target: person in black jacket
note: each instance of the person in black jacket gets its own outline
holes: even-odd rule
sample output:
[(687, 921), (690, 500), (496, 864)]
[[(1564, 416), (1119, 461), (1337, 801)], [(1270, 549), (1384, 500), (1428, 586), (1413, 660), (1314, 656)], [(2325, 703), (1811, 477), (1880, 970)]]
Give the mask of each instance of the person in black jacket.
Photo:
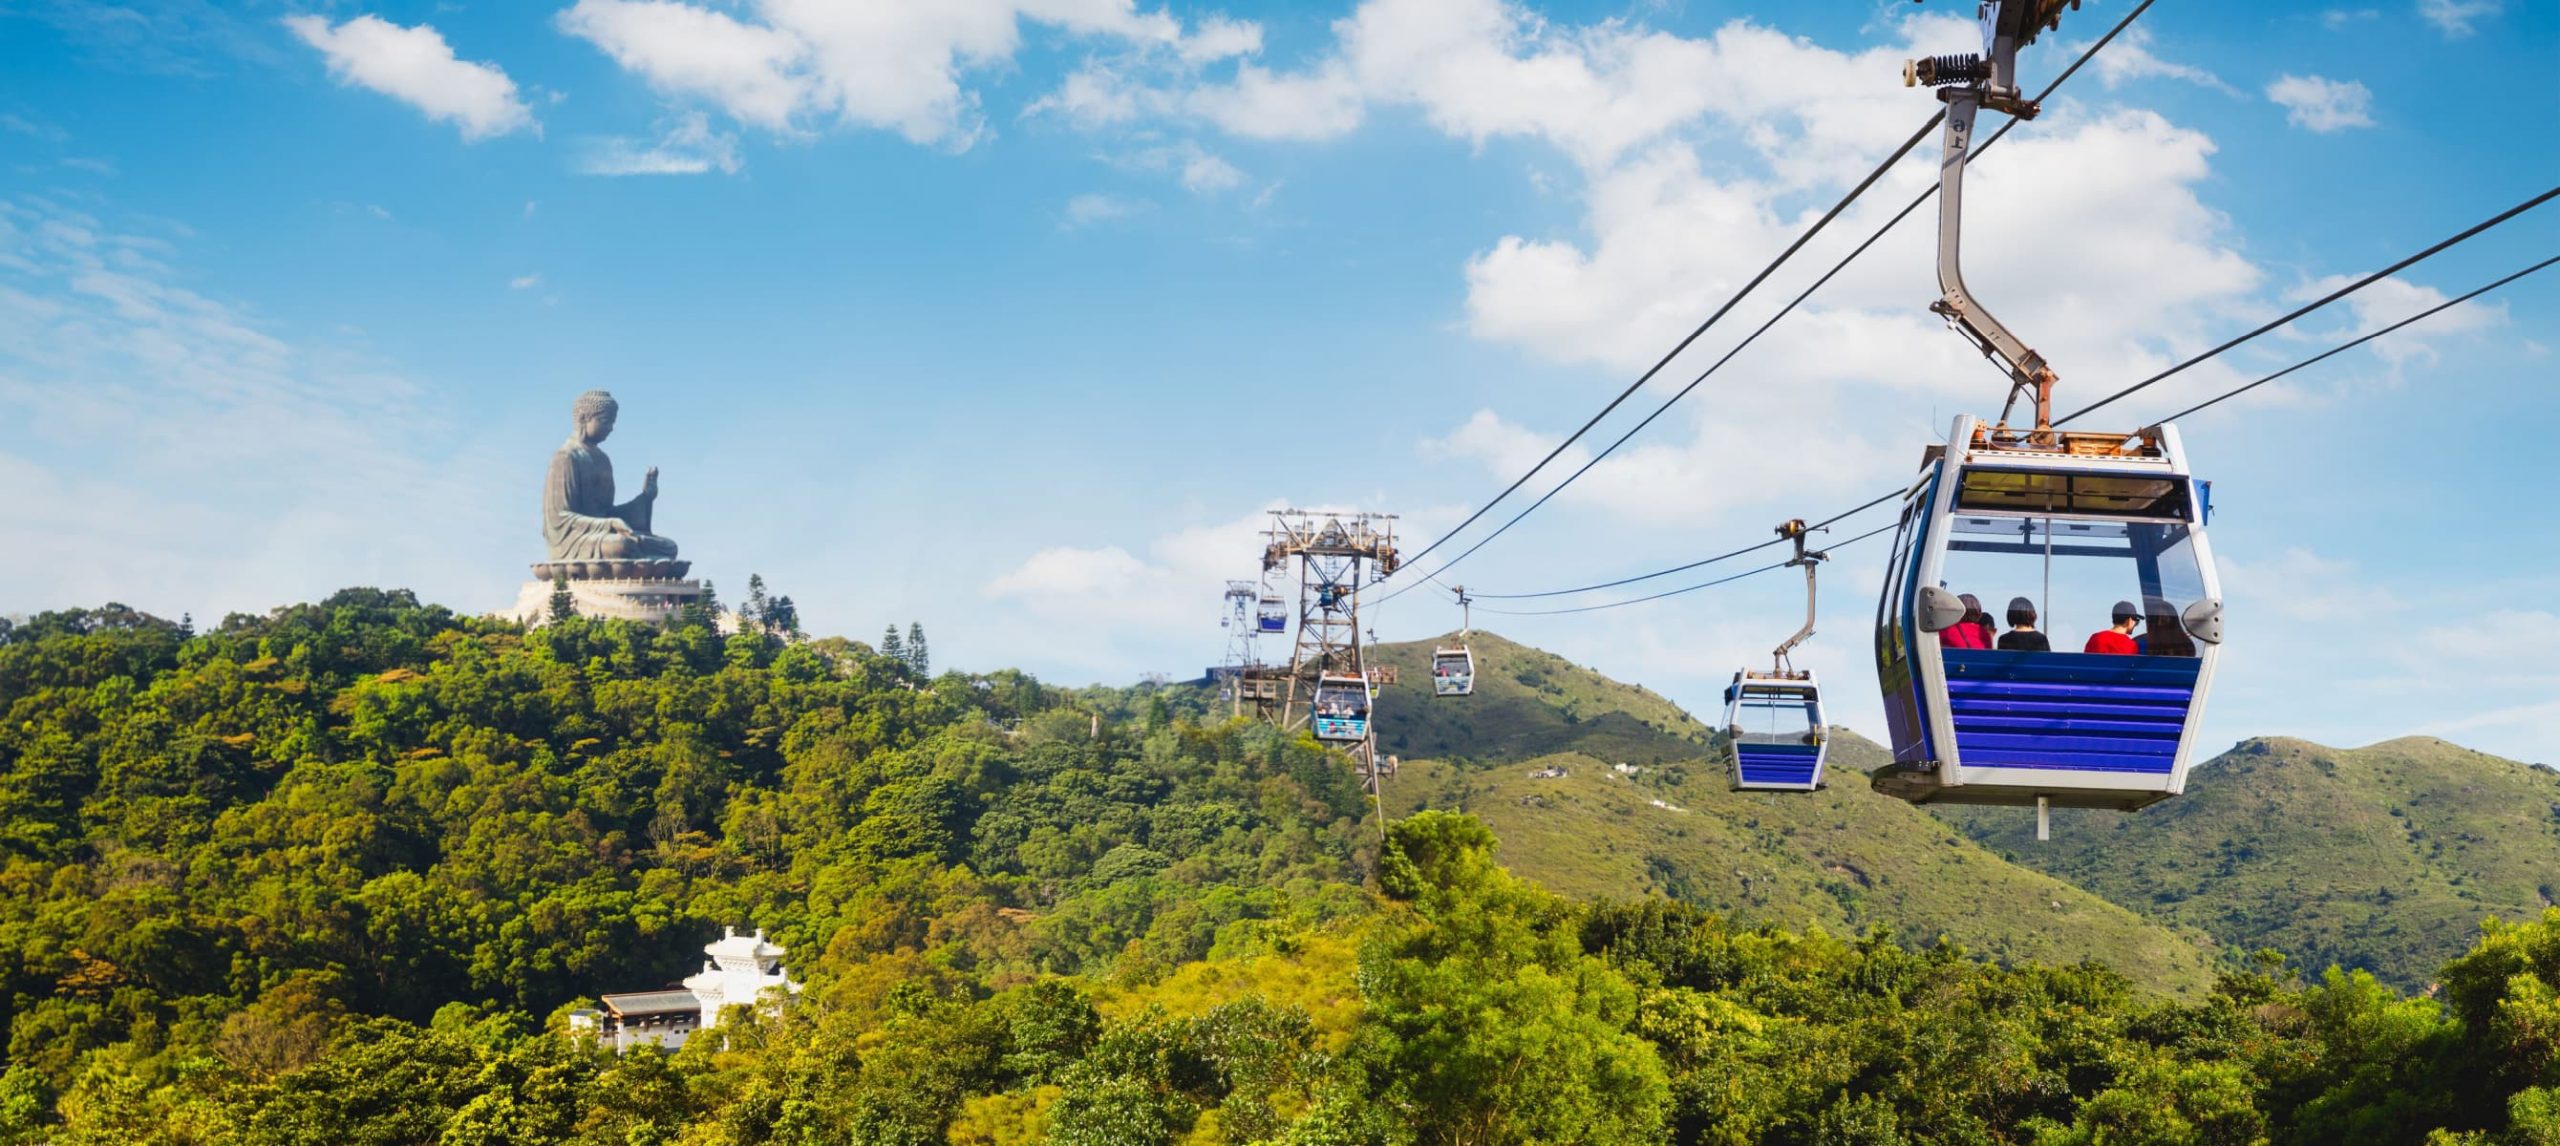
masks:
[(2050, 643), (2046, 635), (2036, 629), (2038, 614), (2033, 602), (2024, 597), (2013, 597), (2007, 608), (2007, 620), (2011, 630), (1998, 636), (1997, 647), (2003, 651), (2050, 651)]

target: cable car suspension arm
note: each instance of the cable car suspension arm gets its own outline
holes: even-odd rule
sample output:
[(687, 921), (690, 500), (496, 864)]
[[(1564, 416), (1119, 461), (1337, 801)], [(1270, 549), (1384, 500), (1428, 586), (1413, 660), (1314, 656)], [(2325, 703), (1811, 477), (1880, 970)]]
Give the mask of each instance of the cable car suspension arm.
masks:
[(1987, 54), (1934, 57), (1910, 62), (1905, 68), (1905, 83), (1938, 88), (1938, 97), (1945, 105), (1939, 211), (1938, 275), (1943, 297), (1931, 306), (2011, 376), (2011, 392), (2001, 423), (2022, 394), (2033, 395), (2040, 441), (2050, 435), (2052, 391), (2058, 378), (2043, 356), (2020, 339), (1973, 296), (1963, 279), (1960, 252), (1964, 180), (1977, 112), (1985, 106), (2020, 119), (2034, 119), (2041, 107), (2017, 88), (2015, 73), (2016, 50), (2058, 19), (2063, 0), (1982, 0), (1979, 11)]
[(1802, 519), (1793, 519), (1776, 528), (1779, 538), (1793, 542), (1794, 556), (1785, 565), (1803, 567), (1805, 572), (1807, 603), (1806, 619), (1802, 628), (1777, 647), (1773, 652), (1774, 671), (1782, 677), (1794, 674), (1789, 653), (1814, 634), (1816, 617), (1816, 574), (1819, 563), (1829, 558), (1826, 551), (1807, 551), (1806, 540), (1810, 532), (1824, 527), (1808, 527)]

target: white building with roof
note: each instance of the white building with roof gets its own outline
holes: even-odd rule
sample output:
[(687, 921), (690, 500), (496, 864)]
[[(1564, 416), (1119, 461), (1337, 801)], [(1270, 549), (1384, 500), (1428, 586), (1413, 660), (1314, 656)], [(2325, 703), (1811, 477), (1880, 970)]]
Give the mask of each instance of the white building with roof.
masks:
[(725, 926), (723, 938), (705, 946), (706, 960), (702, 971), (684, 979), (681, 988), (602, 995), (597, 1008), (571, 1012), (571, 1030), (590, 1034), (619, 1052), (646, 1043), (676, 1050), (695, 1032), (718, 1027), (724, 1009), (733, 1005), (781, 1005), (801, 989), (780, 966), (785, 949), (767, 940), (761, 928), (746, 937)]

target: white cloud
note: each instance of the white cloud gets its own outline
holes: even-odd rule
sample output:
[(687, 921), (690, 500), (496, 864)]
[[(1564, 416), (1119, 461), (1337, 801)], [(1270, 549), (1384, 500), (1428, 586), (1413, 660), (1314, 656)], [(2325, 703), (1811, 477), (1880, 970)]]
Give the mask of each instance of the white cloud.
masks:
[(562, 30), (593, 43), (623, 67), (672, 97), (705, 101), (741, 122), (779, 132), (809, 130), (830, 120), (849, 126), (892, 130), (917, 143), (966, 148), (985, 131), (976, 94), (962, 85), (966, 72), (1003, 65), (1014, 56), (1025, 21), (1141, 51), (1159, 51), (1199, 63), (1252, 51), (1260, 44), (1259, 26), (1212, 16), (1189, 38), (1171, 16), (1140, 11), (1132, 0), (937, 0), (933, 3), (843, 3), (838, 0), (756, 0), (737, 15), (716, 6), (667, 0), (581, 0), (557, 19)]
[[(2129, 82), (2150, 78), (2166, 78), (2192, 83), (2236, 96), (2237, 90), (2209, 71), (2200, 67), (2164, 60), (2152, 51), (2153, 37), (2146, 28), (2135, 27), (2116, 39), (2107, 49), (2093, 58), (2099, 79), (2107, 89), (2114, 90)], [(2073, 51), (2085, 51), (2089, 44), (2073, 45)]]
[(1195, 66), (1229, 58), (1257, 54), (1262, 46), (1262, 29), (1258, 23), (1219, 16), (1211, 16), (1203, 20), (1197, 29), (1183, 38), (1177, 46), (1177, 53), (1184, 62)]
[(536, 273), (528, 273), (511, 279), (508, 284), (510, 290), (529, 290), (542, 284), (542, 277)]
[(288, 338), (242, 306), (194, 291), (170, 241), (34, 200), (0, 201), (0, 418), (16, 431), (0, 450), (0, 536), (10, 552), (45, 554), (45, 560), (0, 563), (0, 598), (21, 609), (56, 608), (118, 600), (171, 615), (188, 608), (209, 623), (223, 610), (258, 610), (354, 584), (411, 585), (439, 599), (465, 603), (502, 595), (513, 560), (477, 538), (519, 539), (503, 492), (484, 487), (496, 468), (465, 446), (427, 391), (342, 346)]
[(1279, 75), (1250, 63), (1240, 65), (1232, 83), (1199, 88), (1189, 96), (1189, 109), (1231, 134), (1258, 139), (1311, 141), (1337, 138), (1357, 128), (1364, 118), (1364, 96), (1357, 82), (1340, 66), (1329, 66), (1300, 75)]
[(2476, 32), (2475, 21), (2499, 15), (2503, 8), (2502, 0), (2418, 0), (2417, 9), (2422, 18), (2435, 27), (2448, 39), (2467, 38)]
[[(1055, 547), (1041, 550), (984, 586), (984, 596), (1035, 621), (1078, 668), (1106, 669), (1138, 649), (1159, 649), (1182, 642), (1167, 639), (1193, 637), (1215, 615), (1225, 580), (1255, 576), (1267, 514), (1259, 511), (1232, 520), (1178, 530), (1154, 539), (1142, 559), (1121, 546)], [(1214, 647), (1198, 655), (1214, 656)]]
[(1101, 193), (1089, 193), (1076, 196), (1069, 200), (1064, 209), (1063, 225), (1071, 230), (1126, 218), (1146, 210), (1152, 205), (1145, 201)]
[(511, 79), (495, 64), (462, 61), (432, 25), (406, 27), (364, 14), (333, 26), (323, 17), (296, 14), (283, 21), (297, 37), (323, 54), (333, 77), (343, 84), (360, 86), (408, 103), (434, 120), (458, 124), (466, 142), (539, 128)]
[(2381, 14), (2378, 10), (2370, 8), (2361, 9), (2328, 9), (2321, 12), (2321, 21), (2325, 29), (2334, 32), (2341, 31), (2356, 23), (2377, 20)]
[(705, 174), (713, 170), (733, 174), (742, 167), (736, 135), (711, 129), (707, 115), (696, 112), (678, 116), (655, 141), (644, 143), (616, 136), (590, 141), (578, 167), (583, 174), (604, 176)]
[(2315, 133), (2332, 133), (2351, 128), (2374, 126), (2371, 116), (2372, 92), (2359, 81), (2336, 81), (2317, 76), (2299, 76), (2285, 74), (2267, 86), (2265, 93), (2269, 100), (2287, 109), (2289, 123)]
[(561, 30), (595, 44), (623, 68), (635, 72), (660, 91), (706, 99), (740, 121), (774, 130), (788, 129), (793, 118), (814, 95), (812, 81), (797, 68), (807, 48), (795, 35), (742, 21), (721, 12), (663, 0), (582, 0), (554, 18)]
[[(2412, 360), (2432, 361), (2435, 355), (2434, 341), (2456, 335), (2474, 333), (2503, 324), (2507, 315), (2505, 305), (2467, 302), (2448, 309), (2406, 329), (2367, 344), (2370, 350), (2396, 370)], [(2352, 322), (2348, 329), (2333, 340), (2340, 341), (2368, 334), (2444, 303), (2448, 297), (2440, 290), (2394, 278), (2375, 282), (2342, 302)], [(2341, 274), (2316, 278), (2290, 292), (2290, 297), (2303, 302), (2324, 296), (2364, 276)]]
[(1201, 154), (1188, 159), (1183, 166), (1180, 179), (1185, 189), (1200, 193), (1212, 193), (1237, 187), (1246, 180), (1243, 172), (1216, 155)]

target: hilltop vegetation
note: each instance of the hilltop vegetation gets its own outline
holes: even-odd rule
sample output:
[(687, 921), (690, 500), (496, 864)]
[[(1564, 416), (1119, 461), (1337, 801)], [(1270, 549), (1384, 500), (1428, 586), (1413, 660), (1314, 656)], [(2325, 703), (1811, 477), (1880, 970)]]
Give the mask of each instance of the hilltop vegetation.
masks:
[[(405, 594), (354, 591), (199, 633), (121, 608), (49, 614), (0, 630), (0, 980), (7, 1004), (0, 1143), (1090, 1144), (1933, 1143), (2539, 1143), (2560, 1134), (2560, 912), (2494, 933), (2444, 970), (2442, 998), (2405, 999), (2358, 971), (2301, 984), (2277, 963), (2226, 971), (2208, 993), (2171, 999), (2096, 963), (1984, 962), (1957, 948), (1753, 926), (1668, 898), (1567, 899), (1503, 870), (1494, 833), (1470, 815), (1425, 811), (1380, 832), (1341, 759), (1302, 737), (1183, 718), (1167, 690), (1065, 693), (1015, 673), (921, 675), (859, 644), (572, 620), (532, 633), (420, 605)], [(616, 1057), (560, 1030), (563, 1009), (600, 990), (655, 987), (688, 969), (723, 923), (767, 927), (808, 991), (779, 1014), (735, 1010), (717, 1036)]]
[[(2061, 880), (2007, 863), (1922, 811), (1868, 789), (1862, 774), (1885, 756), (1882, 749), (1842, 729), (1835, 733), (1832, 785), (1810, 795), (1734, 794), (1717, 759), (1722, 737), (1652, 692), (1623, 684), (1545, 653), (1478, 631), (1477, 693), (1464, 699), (1433, 700), (1408, 664), (1427, 656), (1431, 641), (1379, 647), (1404, 676), (1380, 704), (1382, 745), (1416, 745), (1387, 791), (1396, 811), (1427, 807), (1467, 811), (1486, 822), (1503, 841), (1498, 856), (1509, 869), (1552, 890), (1595, 900), (1659, 894), (1742, 921), (1857, 935), (1875, 927), (1914, 945), (1948, 939), (1986, 958), (2064, 963), (2102, 961), (2148, 986), (2193, 995), (2211, 987), (2216, 945), (2200, 932), (2172, 930)], [(1558, 779), (1536, 775), (1553, 767), (1567, 772)]]
[(1946, 809), (1946, 818), (1995, 851), (2145, 913), (2202, 929), (2242, 949), (2274, 948), (2311, 964), (2369, 969), (2386, 982), (2415, 988), (2476, 939), (2481, 918), (2532, 919), (2560, 897), (2560, 774), (2427, 738), (2412, 737), (2347, 751), (2283, 738), (2251, 740), (2194, 769), (2186, 795), (2134, 814), (2056, 812), (2051, 842), (2033, 842), (2029, 824), (2012, 810)]

